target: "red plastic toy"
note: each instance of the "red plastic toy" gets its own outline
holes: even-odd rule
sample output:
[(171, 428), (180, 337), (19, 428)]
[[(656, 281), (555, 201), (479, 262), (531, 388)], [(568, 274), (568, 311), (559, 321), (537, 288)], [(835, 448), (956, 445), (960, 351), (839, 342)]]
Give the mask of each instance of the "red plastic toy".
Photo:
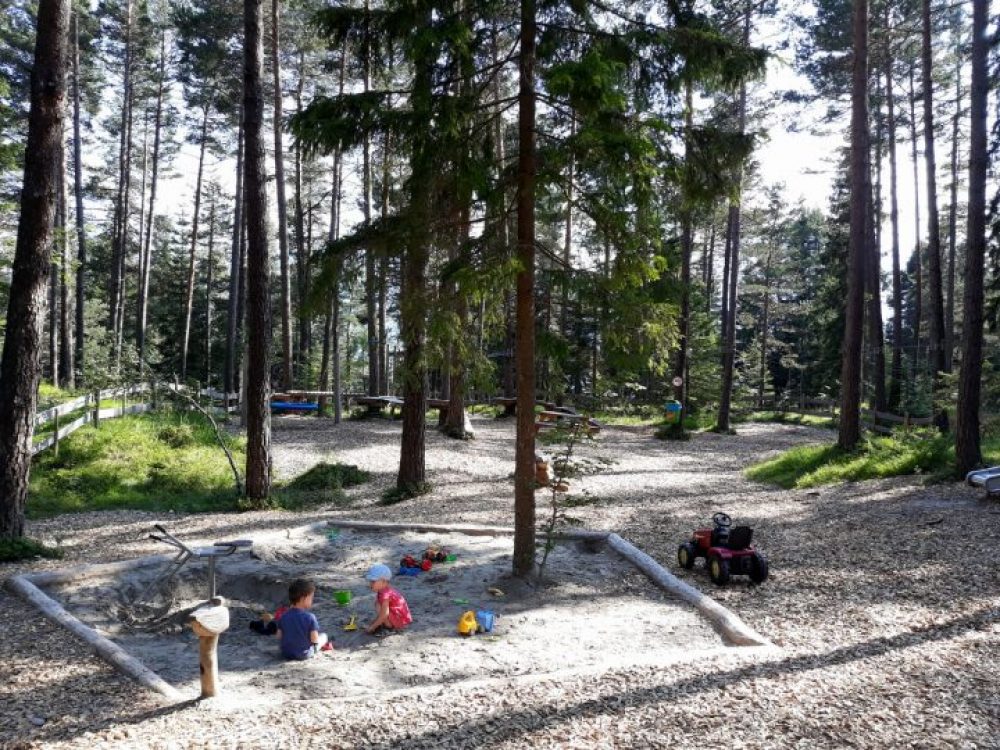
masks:
[(690, 541), (680, 545), (678, 549), (678, 562), (684, 569), (692, 569), (697, 557), (705, 557), (711, 581), (719, 585), (727, 584), (731, 575), (748, 575), (753, 583), (762, 583), (768, 578), (768, 562), (765, 556), (751, 544), (753, 529), (746, 526), (731, 528), (732, 522), (727, 514), (719, 512), (712, 515), (713, 527), (695, 530)]

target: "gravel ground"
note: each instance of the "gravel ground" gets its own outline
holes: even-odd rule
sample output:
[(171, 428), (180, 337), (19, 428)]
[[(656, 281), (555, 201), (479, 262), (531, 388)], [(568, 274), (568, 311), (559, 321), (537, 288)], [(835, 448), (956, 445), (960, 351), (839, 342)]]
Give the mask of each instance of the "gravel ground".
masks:
[[(779, 491), (747, 481), (740, 473), (748, 464), (793, 445), (832, 439), (829, 432), (785, 425), (746, 425), (737, 436), (698, 435), (686, 443), (659, 442), (644, 428), (613, 428), (575, 452), (601, 471), (573, 481), (575, 497), (587, 490), (592, 502), (569, 511), (587, 527), (615, 530), (727, 606), (782, 648), (779, 652), (712, 656), (663, 668), (630, 666), (596, 673), (410, 689), (382, 696), (241, 705), (219, 701), (172, 705), (140, 689), (4, 590), (0, 599), (0, 747), (376, 747), (664, 747), (717, 744), (744, 748), (1000, 747), (1000, 564), (1000, 506), (959, 485), (922, 485), (917, 478), (855, 483), (816, 491)], [(275, 470), (289, 477), (327, 458), (358, 464), (376, 474), (374, 482), (350, 491), (356, 504), (349, 511), (202, 515), (170, 518), (172, 528), (191, 537), (245, 536), (335, 517), (450, 523), (512, 523), (513, 424), (508, 421), (476, 420), (477, 440), (459, 444), (429, 432), (427, 462), (434, 493), (390, 508), (374, 504), (394, 478), (400, 425), (386, 421), (335, 426), (304, 417), (275, 420)], [(70, 564), (130, 558), (158, 551), (144, 536), (154, 516), (141, 512), (85, 514), (32, 523), (29, 534), (64, 545), (67, 560), (0, 568), (0, 576)], [(712, 587), (700, 563), (693, 571), (676, 571), (675, 546), (719, 509), (756, 528), (756, 541), (770, 555), (772, 578), (757, 588), (738, 578), (723, 590)]]

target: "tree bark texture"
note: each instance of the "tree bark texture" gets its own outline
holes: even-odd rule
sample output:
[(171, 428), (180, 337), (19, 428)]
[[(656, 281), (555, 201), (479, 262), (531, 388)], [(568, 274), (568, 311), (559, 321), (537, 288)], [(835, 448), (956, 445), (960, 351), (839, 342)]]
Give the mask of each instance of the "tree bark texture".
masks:
[(850, 167), (851, 192), (847, 293), (841, 375), (841, 408), (838, 443), (843, 450), (853, 450), (860, 438), (861, 371), (865, 276), (864, 274), (869, 236), (868, 206), (870, 198), (870, 185), (868, 175), (869, 142), (868, 91), (868, 0), (856, 0), (854, 5), (853, 38), (852, 105)]
[[(900, 259), (898, 188), (895, 105), (893, 85), (893, 58), (891, 52), (891, 45), (886, 45), (885, 60), (885, 69), (887, 112), (887, 131), (890, 174), (890, 207), (893, 313), (892, 336), (893, 344), (890, 374), (890, 390), (888, 398), (890, 409), (898, 409), (900, 404), (903, 379), (902, 348), (903, 322), (902, 297), (902, 285)], [(890, 30), (889, 5), (885, 10), (885, 29)]]
[(956, 423), (956, 469), (959, 474), (967, 473), (982, 462), (979, 417), (983, 347), (984, 264), (986, 247), (986, 192), (988, 165), (987, 110), (989, 91), (988, 50), (988, 20), (989, 0), (973, 0), (972, 71), (970, 94), (970, 150), (967, 246), (963, 303), (963, 343)]
[(244, 0), (244, 83), (247, 261), (246, 311), (248, 342), (246, 397), (247, 446), (246, 489), (248, 500), (255, 505), (263, 505), (270, 493), (270, 355), (271, 331), (269, 296), (269, 259), (267, 225), (267, 199), (263, 124), (264, 102), (262, 87), (263, 65), (262, 0)]
[(929, 334), (931, 359), (935, 372), (949, 372), (944, 346), (945, 332), (941, 255), (940, 229), (936, 188), (936, 167), (932, 67), (932, 32), (930, 0), (922, 0), (922, 72), (925, 158), (927, 187), (928, 221), (928, 262), (930, 305), (930, 327)]
[[(241, 313), (240, 297), (242, 266), (242, 232), (244, 224), (244, 192), (243, 188), (244, 170), (244, 150), (243, 146), (245, 117), (241, 106), (239, 120), (234, 208), (227, 313), (226, 346), (224, 370), (224, 388), (227, 394), (236, 392), (236, 373), (238, 369), (239, 325)], [(228, 405), (228, 394), (225, 401)]]
[(281, 387), (285, 390), (291, 389), (293, 383), (291, 313), (291, 283), (290, 278), (284, 162), (284, 149), (282, 131), (283, 117), (280, 58), (279, 52), (280, 36), (280, 0), (272, 0), (272, 65), (274, 96), (274, 118), (273, 123), (276, 200), (277, 206), (281, 294), (282, 378)]
[(23, 537), (34, 419), (37, 403), (42, 308), (49, 266), (63, 145), (62, 130), (65, 108), (70, 4), (68, 0), (39, 0), (37, 16), (37, 32), (31, 81), (31, 99), (19, 220), (7, 312), (7, 326), (0, 363), (0, 540)]
[(517, 198), (517, 255), (519, 263), (516, 285), (516, 354), (517, 388), (515, 467), (515, 533), (513, 559), (513, 573), (524, 578), (533, 572), (535, 563), (535, 431), (534, 423), (535, 379), (535, 313), (534, 308), (535, 242), (535, 131), (536, 101), (534, 76), (536, 43), (536, 0), (521, 0), (520, 8), (521, 18), (519, 66), (519, 144)]
[[(728, 432), (731, 427), (731, 406), (735, 361), (735, 329), (741, 231), (741, 206), (738, 200), (730, 203), (729, 214), (729, 274), (725, 291), (728, 299), (724, 306), (726, 315), (723, 332), (722, 383), (716, 430)], [(742, 83), (740, 89), (738, 120), (739, 133), (744, 133), (746, 128), (747, 91), (746, 84)], [(744, 17), (744, 25), (742, 41), (744, 48), (749, 46), (752, 7), (748, 2)], [(736, 193), (741, 190), (743, 178), (743, 164), (738, 170)]]
[(84, 360), (85, 320), (84, 312), (87, 253), (83, 201), (81, 122), (81, 92), (79, 58), (79, 23), (78, 12), (74, 12), (73, 17), (73, 120), (74, 142), (73, 149), (74, 171), (75, 215), (77, 242), (77, 254), (75, 312), (75, 331), (74, 342), (76, 353), (76, 366), (80, 369), (81, 379)]

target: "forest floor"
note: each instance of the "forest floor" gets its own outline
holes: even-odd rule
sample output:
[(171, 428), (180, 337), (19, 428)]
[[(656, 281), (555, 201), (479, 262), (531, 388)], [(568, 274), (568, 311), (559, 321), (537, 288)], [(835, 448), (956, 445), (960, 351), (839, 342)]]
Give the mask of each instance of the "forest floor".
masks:
[[(747, 657), (732, 649), (668, 666), (625, 664), (590, 674), (515, 676), (493, 680), (299, 702), (270, 701), (169, 704), (122, 676), (4, 589), (0, 599), (0, 747), (407, 747), (665, 747), (719, 744), (735, 747), (1000, 747), (1000, 564), (1000, 506), (957, 484), (924, 485), (918, 477), (851, 483), (814, 490), (782, 490), (748, 481), (742, 469), (789, 447), (832, 440), (828, 431), (799, 426), (747, 424), (734, 437), (700, 433), (687, 442), (660, 442), (649, 427), (617, 427), (574, 450), (584, 474), (572, 480), (570, 513), (586, 528), (614, 530), (726, 606), (780, 648)], [(457, 444), (429, 430), (427, 465), (433, 493), (393, 506), (380, 505), (380, 495), (394, 480), (400, 427), (398, 421), (348, 422), (338, 427), (311, 417), (274, 420), (275, 471), (287, 479), (323, 459), (356, 464), (374, 474), (374, 481), (348, 491), (354, 507), (335, 511), (176, 515), (170, 529), (192, 538), (248, 537), (338, 518), (511, 525), (514, 423), (476, 418), (477, 440)], [(163, 552), (145, 537), (150, 525), (164, 514), (117, 511), (62, 516), (30, 523), (29, 535), (64, 547), (67, 559), (0, 567), (0, 576)], [(718, 509), (755, 528), (755, 539), (771, 560), (771, 578), (760, 587), (736, 577), (726, 588), (713, 587), (700, 563), (691, 572), (676, 569), (675, 548)], [(538, 493), (540, 513), (549, 496)]]

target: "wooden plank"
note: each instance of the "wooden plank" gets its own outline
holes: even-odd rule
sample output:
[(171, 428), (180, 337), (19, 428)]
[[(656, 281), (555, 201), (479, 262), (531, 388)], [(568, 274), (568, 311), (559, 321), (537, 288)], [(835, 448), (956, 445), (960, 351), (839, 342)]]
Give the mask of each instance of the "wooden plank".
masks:
[[(450, 525), (356, 521), (344, 519), (334, 519), (309, 526), (308, 529), (324, 534), (330, 527), (354, 529), (361, 531), (389, 531), (393, 532), (412, 531), (430, 533), (454, 533), (475, 536), (513, 536), (515, 530), (511, 527), (465, 525)], [(606, 541), (609, 537), (609, 532), (567, 529), (553, 534), (555, 539), (597, 541)], [(536, 538), (544, 539), (546, 535), (541, 532), (536, 532)]]

